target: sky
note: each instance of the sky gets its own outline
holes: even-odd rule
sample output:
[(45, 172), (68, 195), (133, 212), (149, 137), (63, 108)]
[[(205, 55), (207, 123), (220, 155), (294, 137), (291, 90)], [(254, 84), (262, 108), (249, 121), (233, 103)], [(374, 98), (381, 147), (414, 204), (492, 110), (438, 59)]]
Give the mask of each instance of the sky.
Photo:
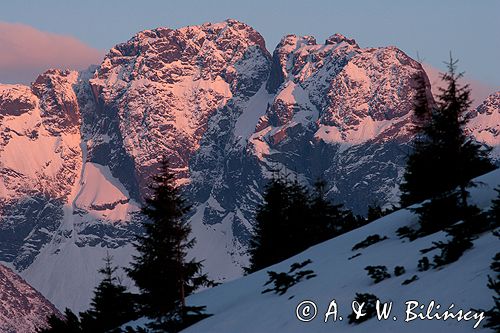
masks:
[(443, 62), (449, 58), (450, 50), (459, 61), (459, 70), (465, 71), (467, 78), (488, 90), (500, 90), (500, 0), (467, 1), (463, 0), (421, 0), (417, 1), (385, 0), (316, 1), (312, 0), (266, 1), (261, 0), (245, 1), (231, 0), (194, 1), (126, 0), (89, 0), (85, 1), (67, 0), (19, 0), (2, 2), (0, 13), (0, 83), (31, 82), (39, 71), (52, 67), (84, 68), (91, 63), (98, 63), (109, 48), (132, 37), (136, 32), (161, 26), (174, 28), (234, 18), (252, 26), (264, 36), (268, 50), (272, 52), (282, 36), (287, 34), (314, 35), (319, 43), (334, 33), (341, 33), (356, 40), (361, 47), (397, 46), (413, 58), (418, 58), (437, 71), (445, 69)]

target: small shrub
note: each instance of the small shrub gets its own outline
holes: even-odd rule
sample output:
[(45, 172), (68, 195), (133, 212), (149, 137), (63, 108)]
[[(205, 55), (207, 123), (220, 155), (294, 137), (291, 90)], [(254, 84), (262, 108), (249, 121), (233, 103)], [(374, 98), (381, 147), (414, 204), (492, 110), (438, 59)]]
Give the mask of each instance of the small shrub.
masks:
[(453, 224), (461, 219), (462, 210), (459, 204), (458, 193), (454, 192), (452, 193), (445, 193), (422, 203), (419, 207), (412, 209), (419, 217), (420, 229), (418, 232), (420, 236), (431, 234), (444, 229), (444, 228)]
[(434, 245), (432, 246), (431, 247), (420, 250), (420, 253), (425, 254), (438, 248)]
[(311, 270), (299, 270), (302, 268), (311, 263), (312, 261), (309, 259), (301, 263), (294, 263), (290, 266), (290, 270), (286, 273), (287, 272), (282, 272), (278, 273), (273, 271), (268, 271), (269, 279), (263, 286), (266, 286), (272, 283), (275, 286), (272, 288), (268, 288), (262, 291), (262, 294), (270, 292), (274, 292), (275, 294), (282, 295), (286, 293), (289, 288), (298, 283), (304, 279), (309, 279), (314, 277), (317, 275)]
[(411, 278), (406, 280), (402, 282), (402, 285), (407, 285), (419, 279), (417, 275), (413, 275)]
[(356, 315), (354, 311), (348, 315), (349, 324), (358, 324), (363, 322), (375, 316), (376, 312), (376, 303), (378, 299), (375, 295), (367, 293), (359, 294), (361, 293), (356, 293), (356, 296), (354, 300), (360, 304), (364, 303), (363, 309), (363, 313), (365, 313), (365, 315), (357, 319), (356, 320)]
[(430, 267), (430, 263), (428, 257), (425, 256), (419, 260), (418, 263), (417, 267), (419, 272), (427, 271)]
[(471, 249), (473, 245), (471, 241), (467, 239), (462, 239), (454, 238), (450, 241), (445, 243), (443, 242), (437, 242), (436, 246), (441, 249), (441, 254), (434, 256), (434, 261), (435, 267), (439, 267), (457, 261), (463, 254), (466, 250)]
[(376, 234), (375, 235), (371, 235), (369, 236), (364, 240), (358, 243), (353, 246), (352, 251), (354, 251), (360, 249), (366, 248), (369, 246), (379, 242), (388, 238), (386, 236), (382, 237), (380, 235)]
[(396, 276), (400, 276), (404, 274), (405, 272), (405, 268), (402, 266), (396, 266), (394, 270), (394, 275)]
[(442, 252), (438, 255), (434, 256), (434, 261), (435, 267), (439, 267), (456, 261), (462, 256), (465, 251), (473, 247), (470, 236), (464, 234), (465, 229), (462, 228), (462, 224), (461, 224), (449, 230), (449, 234), (453, 236), (451, 240), (447, 242), (436, 242), (432, 243)]
[(396, 231), (397, 235), (401, 238), (400, 239), (408, 238), (411, 241), (416, 240), (414, 239), (418, 238), (418, 232), (413, 229), (410, 228), (406, 226), (404, 227), (398, 228)]
[(368, 271), (368, 275), (374, 280), (374, 283), (378, 283), (382, 281), (391, 277), (391, 276), (387, 271), (387, 267), (385, 266), (368, 266), (364, 269)]
[(348, 260), (351, 260), (362, 255), (361, 253), (358, 253), (348, 258)]

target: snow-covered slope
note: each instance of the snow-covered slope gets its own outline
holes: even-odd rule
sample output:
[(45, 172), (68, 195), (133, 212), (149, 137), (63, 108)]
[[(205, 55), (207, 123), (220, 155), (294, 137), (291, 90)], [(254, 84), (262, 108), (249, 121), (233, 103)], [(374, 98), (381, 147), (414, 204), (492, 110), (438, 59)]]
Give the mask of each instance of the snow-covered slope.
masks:
[(38, 292), (10, 269), (0, 264), (0, 331), (3, 333), (34, 333), (36, 328), (45, 327), (47, 317), (54, 313), (60, 315), (57, 309)]
[[(114, 255), (117, 265), (126, 266), (133, 252), (132, 241), (139, 228), (139, 207), (150, 179), (163, 155), (169, 158), (178, 181), (193, 205), (190, 220), (197, 243), (191, 254), (204, 261), (205, 268), (216, 281), (239, 277), (247, 262), (246, 249), (251, 232), (255, 208), (261, 201), (261, 193), (273, 170), (294, 171), (303, 183), (311, 183), (322, 175), (329, 183), (328, 195), (360, 213), (371, 203), (388, 204), (395, 201), (410, 137), (407, 128), (411, 121), (411, 103), (415, 76), (426, 76), (421, 66), (395, 47), (362, 48), (352, 39), (336, 34), (319, 44), (312, 36), (285, 36), (271, 55), (266, 48), (264, 39), (254, 28), (234, 20), (175, 29), (161, 28), (139, 32), (129, 40), (112, 48), (100, 65), (78, 73), (53, 69), (42, 74), (30, 87), (19, 85), (0, 85), (0, 261), (8, 263), (61, 309), (68, 306), (77, 311), (86, 308), (97, 279), (96, 273), (107, 251)], [(499, 100), (492, 97), (486, 108), (476, 111), (473, 133), (480, 139), (495, 144)]]
[[(400, 210), (360, 228), (315, 246), (285, 261), (250, 275), (189, 297), (188, 302), (193, 305), (206, 305), (210, 317), (188, 328), (184, 332), (222, 333), (227, 332), (255, 333), (276, 332), (437, 332), (472, 332), (476, 320), (458, 322), (452, 319), (446, 321), (430, 320), (416, 320), (405, 322), (406, 301), (415, 300), (427, 306), (432, 300), (441, 305), (440, 313), (447, 310), (451, 304), (455, 304), (453, 311), (476, 309), (489, 309), (493, 305), (492, 291), (487, 288), (488, 274), (493, 274), (489, 267), (493, 257), (499, 250), (499, 240), (491, 232), (485, 233), (473, 241), (474, 247), (466, 252), (458, 261), (443, 267), (422, 272), (417, 270), (418, 260), (424, 256), (420, 251), (432, 246), (432, 242), (447, 239), (443, 231), (410, 242), (399, 238), (396, 234), (397, 229), (404, 226), (414, 226), (417, 222), (415, 216), (407, 210)], [(351, 314), (351, 303), (357, 293), (370, 293), (375, 295), (383, 302), (393, 302), (393, 310), (388, 320), (379, 322), (375, 317), (358, 325), (348, 324), (347, 315)], [(271, 293), (261, 294), (268, 279), (266, 271), (287, 272), (292, 263), (305, 261), (309, 259), (313, 262), (304, 269), (312, 269), (318, 276), (294, 285), (282, 296)], [(500, 170), (496, 170), (477, 179), (478, 187), (471, 189), (471, 200), (483, 209), (487, 209), (497, 194), (494, 190), (500, 183)], [(304, 300), (313, 301), (317, 306), (317, 317), (309, 322), (300, 322), (296, 316), (296, 306)], [(386, 265), (393, 277), (375, 284), (364, 269), (368, 265)], [(374, 234), (389, 238), (364, 249), (353, 251), (352, 246)], [(336, 300), (338, 307), (338, 315), (344, 318), (333, 323), (332, 315), (325, 324), (325, 315), (332, 300)], [(404, 266), (407, 272), (400, 276), (394, 276), (393, 271), (396, 266)], [(405, 286), (401, 283), (415, 275), (419, 279)], [(434, 250), (424, 255), (431, 259), (440, 250)], [(392, 320), (395, 315), (398, 321)]]

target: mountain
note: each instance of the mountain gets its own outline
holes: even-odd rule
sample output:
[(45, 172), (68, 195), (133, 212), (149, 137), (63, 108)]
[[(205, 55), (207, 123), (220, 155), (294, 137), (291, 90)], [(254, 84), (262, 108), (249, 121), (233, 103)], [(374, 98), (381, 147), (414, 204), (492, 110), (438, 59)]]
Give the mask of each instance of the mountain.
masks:
[[(418, 269), (418, 261), (426, 255), (432, 263), (433, 256), (439, 254), (439, 250), (433, 247), (433, 242), (446, 241), (450, 238), (442, 231), (411, 241), (401, 239), (395, 231), (402, 227), (413, 227), (418, 224), (417, 216), (404, 208), (367, 225), (313, 247), (280, 263), (239, 279), (188, 297), (188, 305), (207, 305), (206, 311), (213, 315), (182, 331), (187, 333), (264, 332), (371, 332), (472, 332), (479, 318), (458, 321), (452, 318), (445, 320), (421, 320), (417, 318), (406, 322), (406, 301), (416, 301), (425, 307), (412, 310), (412, 312), (425, 314), (431, 301), (436, 303), (429, 313), (433, 315), (449, 309), (453, 314), (463, 308), (464, 313), (472, 309), (488, 310), (493, 306), (493, 291), (487, 288), (488, 275), (495, 276), (490, 266), (498, 249), (499, 239), (490, 232), (485, 232), (473, 240), (473, 248), (466, 251), (458, 261), (444, 266), (423, 271)], [(349, 324), (347, 316), (351, 313), (351, 304), (357, 293), (370, 293), (379, 298), (381, 302), (393, 302), (391, 316), (386, 320), (379, 321), (373, 318), (359, 324)], [(291, 286), (285, 294), (261, 293), (270, 286), (264, 286), (269, 278), (267, 271), (288, 272), (292, 264), (301, 263), (307, 260), (313, 261), (303, 269), (313, 270), (316, 276)], [(500, 185), (500, 169), (476, 178), (476, 183), (482, 185), (470, 189), (471, 201), (486, 211), (497, 194), (494, 189)], [(297, 320), (296, 308), (304, 300), (313, 301), (317, 307), (316, 317), (307, 323)], [(384, 265), (392, 276), (377, 284), (366, 274), (365, 266)], [(379, 235), (382, 240), (365, 248), (353, 249), (355, 245), (373, 235)], [(339, 316), (334, 323), (332, 315), (328, 317), (329, 321), (325, 323), (325, 315), (332, 300), (336, 301)], [(406, 270), (400, 275), (394, 275), (394, 268), (401, 265)], [(487, 321), (483, 319), (477, 331), (494, 332), (480, 327)], [(310, 317), (299, 311), (304, 319), (311, 319), (314, 311), (311, 307)], [(404, 285), (403, 281), (410, 280), (417, 275), (414, 282)], [(142, 325), (145, 320), (138, 320), (135, 325)]]
[(471, 119), (468, 125), (468, 130), (474, 137), (492, 147), (493, 147), (492, 155), (497, 159), (500, 154), (499, 148), (500, 144), (500, 91), (492, 94), (474, 110), (468, 115)]
[(4, 333), (29, 333), (34, 332), (36, 328), (45, 327), (47, 317), (53, 313), (60, 315), (57, 309), (37, 291), (28, 284), (10, 269), (0, 264), (0, 331)]
[[(266, 182), (275, 172), (296, 173), (300, 182), (311, 183), (321, 176), (329, 182), (328, 195), (361, 215), (372, 202), (387, 205), (396, 202), (411, 134), (413, 89), (417, 75), (429, 82), (420, 64), (395, 47), (362, 48), (353, 40), (336, 33), (321, 44), (310, 36), (285, 35), (272, 54), (267, 51), (263, 37), (249, 25), (233, 20), (175, 29), (161, 28), (143, 31), (109, 51), (100, 65), (81, 72), (53, 69), (41, 74), (31, 86), (0, 84), (0, 260), (10, 264), (31, 284), (61, 309), (68, 306), (77, 312), (86, 308), (98, 278), (96, 273), (107, 253), (113, 255), (117, 265), (125, 266), (132, 260), (134, 235), (140, 232), (138, 211), (143, 197), (148, 194), (148, 182), (163, 157), (167, 157), (193, 207), (189, 220), (198, 243), (190, 255), (202, 260), (212, 279), (223, 280), (238, 278), (247, 262), (246, 248), (252, 228), (255, 210)], [(494, 133), (499, 102), (491, 96), (491, 102), (471, 115), (478, 123), (472, 129), (481, 141), (485, 138), (478, 133)], [(132, 284), (124, 275), (124, 284)]]

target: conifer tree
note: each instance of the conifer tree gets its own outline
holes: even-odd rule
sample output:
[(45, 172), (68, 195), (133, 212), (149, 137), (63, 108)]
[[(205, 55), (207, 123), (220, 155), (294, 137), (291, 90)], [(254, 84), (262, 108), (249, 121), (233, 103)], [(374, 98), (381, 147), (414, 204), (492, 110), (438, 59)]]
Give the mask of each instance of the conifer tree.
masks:
[(490, 209), (489, 214), (490, 224), (492, 228), (495, 228), (500, 227), (500, 187), (498, 187), (494, 190), (498, 193), (496, 198), (492, 200), (492, 205)]
[(357, 218), (353, 215), (351, 211), (344, 208), (343, 204), (334, 204), (326, 197), (326, 187), (327, 183), (322, 179), (318, 179), (315, 183), (313, 193), (310, 202), (310, 212), (308, 217), (306, 226), (309, 228), (306, 233), (308, 240), (306, 247), (325, 241), (351, 229), (357, 228), (360, 224)]
[(37, 329), (37, 333), (84, 333), (79, 319), (70, 309), (66, 308), (63, 319), (55, 314), (50, 315), (47, 320), (48, 327), (42, 328)]
[(327, 184), (323, 181), (318, 181), (312, 194), (307, 187), (300, 184), (297, 180), (291, 181), (285, 176), (279, 175), (271, 180), (267, 186), (263, 197), (264, 201), (257, 209), (253, 236), (250, 242), (249, 250), (250, 258), (250, 265), (246, 270), (247, 274), (284, 260), (306, 249), (311, 246), (359, 226), (361, 220), (356, 218), (351, 212), (338, 205), (332, 204), (326, 197), (325, 189)]
[(95, 290), (90, 309), (80, 314), (82, 325), (84, 332), (119, 332), (118, 327), (129, 321), (136, 319), (136, 312), (134, 300), (132, 294), (128, 293), (115, 274), (118, 268), (112, 265), (112, 258), (109, 254), (104, 258), (105, 264), (99, 271), (104, 277)]
[(401, 198), (401, 203), (404, 207), (452, 190), (458, 187), (460, 191), (460, 205), (466, 206), (467, 193), (466, 188), (472, 178), (487, 172), (494, 168), (488, 157), (489, 150), (478, 144), (464, 133), (464, 127), (467, 122), (467, 112), (470, 105), (470, 91), (468, 85), (460, 86), (459, 81), (463, 73), (457, 73), (457, 62), (450, 58), (448, 65), (448, 72), (442, 75), (442, 79), (447, 86), (440, 89), (437, 106), (433, 108), (428, 107), (421, 86), (417, 91), (414, 112), (420, 121), (417, 127), (419, 133), (414, 143), (413, 152), (409, 157), (403, 183), (400, 188), (402, 193)]
[(434, 101), (432, 96), (429, 92), (430, 87), (422, 72), (413, 76), (415, 91), (415, 96), (413, 104), (413, 111), (414, 115), (413, 126), (412, 130), (416, 134), (418, 140), (418, 136), (422, 131), (431, 118)]
[(250, 266), (245, 270), (248, 272), (253, 272), (270, 265), (276, 263), (285, 258), (282, 249), (288, 245), (287, 240), (283, 235), (287, 230), (288, 210), (289, 204), (288, 187), (288, 181), (279, 176), (274, 178), (268, 183), (263, 197), (264, 201), (263, 204), (259, 205), (256, 212), (256, 223), (254, 227), (254, 234), (249, 244)]
[(380, 218), (385, 215), (380, 205), (374, 204), (368, 206), (367, 219), (368, 222), (370, 222)]
[(281, 237), (285, 236), (284, 242), (285, 242), (280, 255), (282, 260), (302, 251), (309, 247), (313, 241), (311, 233), (308, 229), (311, 219), (311, 196), (308, 188), (300, 183), (296, 179), (287, 183), (287, 191), (286, 195), (288, 202), (287, 201), (285, 220), (283, 221), (285, 224), (280, 231), (282, 236)]
[(202, 307), (192, 307), (186, 306), (185, 297), (193, 292), (196, 288), (209, 283), (206, 275), (201, 273), (202, 263), (193, 259), (189, 261), (186, 259), (187, 251), (195, 245), (195, 239), (190, 237), (191, 228), (186, 219), (186, 215), (190, 208), (175, 185), (174, 176), (169, 170), (168, 161), (163, 161), (160, 172), (153, 177), (153, 183), (151, 187), (152, 195), (146, 199), (142, 212), (146, 218), (144, 225), (144, 234), (137, 237), (135, 246), (138, 253), (128, 270), (128, 274), (135, 282), (141, 293), (141, 303), (145, 314), (149, 317), (155, 319), (153, 328), (158, 330), (177, 331), (186, 326), (201, 314)]

